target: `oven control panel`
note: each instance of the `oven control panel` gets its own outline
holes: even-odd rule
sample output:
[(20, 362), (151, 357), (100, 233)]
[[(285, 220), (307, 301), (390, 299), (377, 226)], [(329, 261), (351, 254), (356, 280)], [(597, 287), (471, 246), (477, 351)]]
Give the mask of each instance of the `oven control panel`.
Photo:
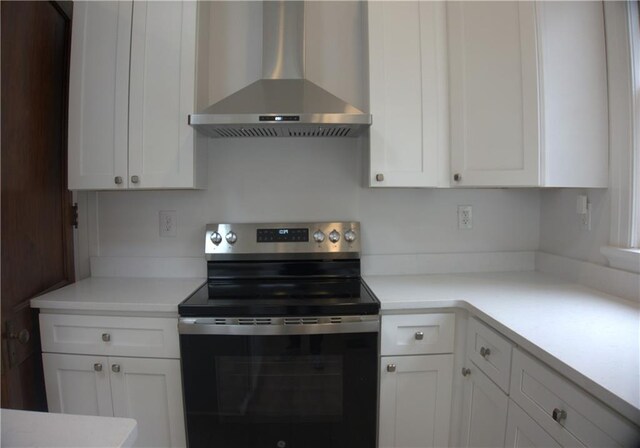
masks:
[(205, 244), (205, 252), (207, 260), (216, 259), (250, 258), (254, 256), (258, 258), (266, 258), (270, 255), (303, 254), (344, 254), (349, 257), (359, 257), (360, 249), (360, 226), (358, 222), (317, 222), (313, 223), (270, 223), (210, 224), (206, 225)]
[(309, 242), (309, 228), (276, 228), (260, 229), (257, 229), (256, 243), (283, 242)]

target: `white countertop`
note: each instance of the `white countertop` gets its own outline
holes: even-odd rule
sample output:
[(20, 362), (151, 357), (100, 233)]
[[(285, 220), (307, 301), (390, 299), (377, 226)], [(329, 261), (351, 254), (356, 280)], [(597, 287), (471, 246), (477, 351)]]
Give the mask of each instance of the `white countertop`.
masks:
[(132, 447), (137, 437), (137, 423), (134, 419), (109, 417), (85, 416), (39, 412), (21, 411), (2, 409), (0, 413), (1, 439), (2, 447), (30, 447), (34, 448), (43, 447), (81, 447), (85, 448), (96, 447), (107, 448)]
[(365, 280), (380, 301), (382, 314), (404, 310), (422, 310), (436, 308), (464, 308), (480, 318), (527, 351), (540, 359), (633, 421), (640, 422), (640, 305), (538, 272), (498, 273), (431, 275), (366, 276)]
[(205, 283), (205, 278), (172, 278), (168, 279), (154, 278), (135, 278), (91, 277), (30, 300), (32, 307), (60, 311), (103, 312), (165, 313), (177, 316), (177, 305)]
[[(464, 308), (480, 318), (522, 347), (633, 421), (640, 422), (640, 305), (538, 272), (468, 274), (369, 276), (363, 277), (381, 302), (381, 313), (388, 313), (443, 308)], [(31, 306), (57, 312), (116, 313), (159, 313), (177, 316), (177, 305), (202, 285), (205, 279), (173, 279), (92, 277), (31, 300)]]

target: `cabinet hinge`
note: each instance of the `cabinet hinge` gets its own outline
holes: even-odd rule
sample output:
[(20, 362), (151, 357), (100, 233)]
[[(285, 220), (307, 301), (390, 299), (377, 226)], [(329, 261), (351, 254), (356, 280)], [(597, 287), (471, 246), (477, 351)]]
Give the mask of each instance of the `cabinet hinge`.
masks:
[(78, 227), (78, 205), (79, 204), (75, 203), (71, 206), (71, 223), (73, 227), (77, 229)]

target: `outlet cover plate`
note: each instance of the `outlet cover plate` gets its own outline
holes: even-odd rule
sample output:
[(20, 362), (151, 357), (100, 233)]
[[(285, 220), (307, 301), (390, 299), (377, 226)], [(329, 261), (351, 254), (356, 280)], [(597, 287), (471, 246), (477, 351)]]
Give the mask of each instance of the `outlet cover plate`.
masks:
[(164, 238), (165, 237), (177, 237), (177, 215), (175, 210), (166, 210), (159, 212), (159, 236)]
[(473, 225), (472, 214), (472, 205), (458, 205), (458, 229), (465, 230), (472, 229)]

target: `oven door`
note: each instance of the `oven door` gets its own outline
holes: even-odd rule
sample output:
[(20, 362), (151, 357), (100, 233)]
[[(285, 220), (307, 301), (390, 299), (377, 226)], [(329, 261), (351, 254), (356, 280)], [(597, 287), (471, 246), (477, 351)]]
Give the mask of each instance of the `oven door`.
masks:
[(352, 322), (331, 323), (329, 317), (324, 324), (305, 323), (287, 324), (283, 318), (278, 322), (258, 325), (234, 324), (203, 325), (203, 319), (181, 319), (180, 336), (184, 394), (189, 447), (251, 448), (256, 447), (282, 448), (349, 447), (375, 448), (376, 444), (378, 371), (378, 316), (363, 316), (361, 322), (354, 322), (361, 317), (349, 316)]

